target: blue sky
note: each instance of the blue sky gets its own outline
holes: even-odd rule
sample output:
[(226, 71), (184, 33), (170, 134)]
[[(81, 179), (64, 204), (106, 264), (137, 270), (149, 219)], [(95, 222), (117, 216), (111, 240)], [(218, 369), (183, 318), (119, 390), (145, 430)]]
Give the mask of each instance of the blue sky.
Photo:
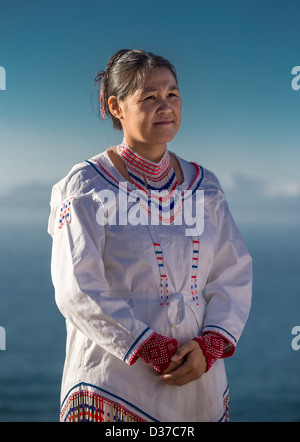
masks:
[(186, 159), (196, 161), (216, 173), (235, 208), (252, 200), (251, 216), (256, 217), (256, 211), (268, 207), (280, 215), (282, 220), (286, 219), (283, 207), (289, 207), (291, 217), (299, 220), (300, 178), (299, 170), (300, 160), (300, 91), (291, 89), (292, 68), (300, 64), (299, 20), (300, 5), (298, 0), (273, 1), (203, 0), (126, 1), (66, 0), (41, 1), (27, 0), (1, 0), (0, 31), (0, 65), (6, 70), (6, 91), (0, 91), (0, 198), (4, 207), (11, 195), (18, 193), (20, 199), (37, 197), (39, 187), (47, 200), (50, 186), (64, 176), (73, 165), (120, 141), (123, 135), (113, 129), (110, 121), (100, 122), (91, 109), (90, 98), (95, 72), (104, 68), (109, 57), (120, 48), (140, 47), (167, 57), (176, 66), (183, 103), (183, 116), (181, 129), (169, 148)]

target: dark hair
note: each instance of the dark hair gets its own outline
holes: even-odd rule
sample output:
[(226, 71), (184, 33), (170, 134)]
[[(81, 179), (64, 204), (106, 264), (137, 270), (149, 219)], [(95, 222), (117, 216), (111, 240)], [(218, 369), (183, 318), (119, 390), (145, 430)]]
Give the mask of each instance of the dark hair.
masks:
[(108, 60), (106, 71), (99, 71), (95, 77), (95, 84), (97, 87), (98, 113), (99, 117), (101, 113), (100, 105), (101, 83), (102, 80), (102, 101), (106, 116), (112, 119), (113, 125), (115, 129), (122, 130), (121, 121), (110, 113), (107, 99), (111, 96), (115, 96), (120, 100), (124, 100), (126, 96), (134, 93), (137, 89), (142, 88), (150, 72), (157, 67), (165, 67), (169, 69), (178, 83), (176, 71), (174, 66), (169, 61), (162, 57), (140, 49), (121, 49)]

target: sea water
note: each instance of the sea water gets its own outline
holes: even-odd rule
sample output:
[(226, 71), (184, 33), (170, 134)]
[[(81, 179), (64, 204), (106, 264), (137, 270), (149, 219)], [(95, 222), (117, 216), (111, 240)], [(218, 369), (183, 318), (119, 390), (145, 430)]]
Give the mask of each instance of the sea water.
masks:
[[(242, 233), (253, 258), (254, 279), (252, 308), (249, 319), (234, 356), (226, 361), (230, 393), (230, 421), (257, 421), (280, 422), (300, 421), (300, 352), (292, 349), (292, 328), (300, 325), (300, 228), (272, 228), (244, 227)], [(60, 384), (64, 360), (65, 342), (65, 327), (64, 320), (55, 304), (50, 272), (51, 241), (44, 224), (26, 226), (8, 225), (0, 227), (0, 325), (6, 332), (6, 350), (0, 350), (0, 422), (24, 421), (58, 421), (59, 409)]]

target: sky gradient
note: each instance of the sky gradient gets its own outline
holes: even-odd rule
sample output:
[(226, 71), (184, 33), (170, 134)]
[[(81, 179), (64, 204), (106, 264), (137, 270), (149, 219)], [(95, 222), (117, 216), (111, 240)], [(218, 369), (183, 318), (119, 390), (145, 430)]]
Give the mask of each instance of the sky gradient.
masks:
[(0, 91), (0, 204), (5, 208), (13, 194), (18, 199), (34, 205), (40, 189), (46, 199), (53, 184), (64, 176), (74, 164), (82, 161), (122, 140), (122, 134), (114, 130), (110, 121), (100, 121), (91, 108), (90, 96), (96, 71), (105, 68), (108, 58), (119, 49), (139, 47), (165, 56), (176, 66), (183, 103), (183, 116), (180, 132), (168, 147), (184, 158), (197, 162), (216, 173), (236, 210), (245, 217), (246, 205), (253, 218), (262, 210), (273, 219), (275, 211), (282, 222), (287, 221), (286, 212), (288, 206), (289, 220), (299, 221), (300, 177), (299, 171), (300, 159), (300, 90), (296, 91), (291, 87), (293, 66), (300, 65), (299, 21), (300, 6), (297, 0), (277, 1), (255, 0), (250, 2), (205, 0), (123, 1), (105, 2), (93, 0), (80, 1), (76, 0), (45, 1), (1, 0), (0, 31), (0, 64), (6, 71), (6, 91)]

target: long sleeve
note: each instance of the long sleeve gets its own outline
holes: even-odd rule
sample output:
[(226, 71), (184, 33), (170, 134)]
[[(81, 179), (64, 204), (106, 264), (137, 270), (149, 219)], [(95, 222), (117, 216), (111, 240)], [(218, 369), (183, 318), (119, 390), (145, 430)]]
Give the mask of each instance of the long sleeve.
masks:
[(53, 208), (49, 223), (49, 231), (53, 238), (52, 262), (51, 267), (57, 305), (63, 315), (85, 335), (97, 344), (118, 358), (129, 364), (143, 342), (147, 340), (154, 332), (147, 325), (134, 317), (132, 310), (126, 301), (118, 297), (112, 297), (109, 293), (110, 289), (105, 276), (105, 270), (102, 255), (105, 245), (105, 226), (99, 225), (96, 221), (96, 217), (100, 204), (90, 195), (69, 198)]
[(217, 209), (216, 215), (217, 231), (215, 243), (213, 264), (207, 279), (204, 294), (207, 304), (202, 333), (210, 331), (215, 332), (222, 336), (230, 342), (225, 351), (232, 353), (236, 346), (244, 327), (248, 317), (251, 304), (252, 288), (252, 261), (248, 251), (231, 215), (225, 198), (223, 197)]

